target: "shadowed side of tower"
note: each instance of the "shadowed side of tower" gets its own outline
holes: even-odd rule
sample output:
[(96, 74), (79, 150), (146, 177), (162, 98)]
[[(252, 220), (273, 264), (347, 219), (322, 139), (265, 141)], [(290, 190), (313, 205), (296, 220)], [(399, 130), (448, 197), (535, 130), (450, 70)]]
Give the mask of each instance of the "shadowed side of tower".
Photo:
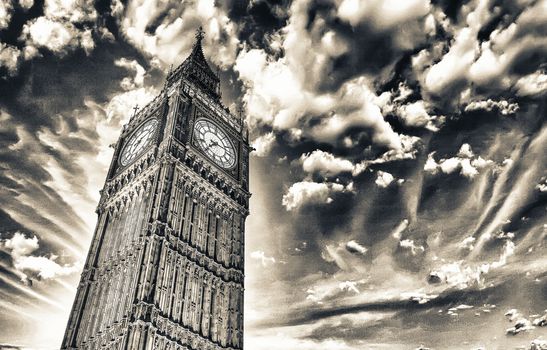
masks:
[(118, 141), (97, 210), (98, 221), (70, 316), (62, 345), (63, 349), (191, 349), (198, 350), (243, 349), (244, 232), (250, 194), (248, 190), (249, 154), (248, 133), (242, 120), (229, 112), (220, 100), (220, 80), (207, 63), (201, 45), (203, 34), (200, 28), (191, 53), (181, 65), (169, 73), (164, 89), (155, 99), (135, 114), (124, 128)]

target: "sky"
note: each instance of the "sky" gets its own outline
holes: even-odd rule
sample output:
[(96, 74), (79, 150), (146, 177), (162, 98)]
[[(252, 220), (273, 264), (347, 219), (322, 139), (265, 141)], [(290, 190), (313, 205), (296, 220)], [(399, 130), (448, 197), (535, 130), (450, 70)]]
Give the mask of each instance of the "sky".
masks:
[(460, 349), (547, 349), (547, 256), (546, 252), (547, 154), (547, 0), (385, 0), (203, 1), (155, 0), (8, 0), (0, 2), (0, 349), (59, 349), (96, 218), (95, 210), (117, 138), (136, 105), (142, 107), (160, 91), (171, 65), (177, 66), (189, 54), (197, 27), (204, 26), (204, 54), (222, 79), (222, 102), (234, 112), (242, 107), (255, 149), (251, 157), (251, 207), (246, 229), (245, 347), (249, 350)]

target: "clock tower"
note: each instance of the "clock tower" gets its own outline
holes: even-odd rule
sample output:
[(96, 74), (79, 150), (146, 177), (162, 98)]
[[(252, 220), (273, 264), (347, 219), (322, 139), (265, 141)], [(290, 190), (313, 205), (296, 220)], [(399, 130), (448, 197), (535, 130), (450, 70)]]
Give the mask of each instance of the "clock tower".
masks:
[(250, 194), (248, 190), (249, 156), (248, 132), (241, 118), (231, 114), (221, 101), (219, 76), (212, 71), (203, 54), (201, 43), (203, 32), (199, 29), (191, 53), (181, 65), (169, 73), (163, 90), (154, 100), (132, 116), (123, 129), (118, 141), (97, 209), (98, 221), (66, 329), (61, 349), (141, 349), (198, 350), (243, 349), (244, 230)]

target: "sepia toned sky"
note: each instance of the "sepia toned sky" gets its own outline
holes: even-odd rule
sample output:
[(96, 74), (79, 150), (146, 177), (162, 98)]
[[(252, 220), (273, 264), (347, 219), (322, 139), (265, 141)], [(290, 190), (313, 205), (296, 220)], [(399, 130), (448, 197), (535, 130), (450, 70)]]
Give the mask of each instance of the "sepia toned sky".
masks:
[(251, 159), (251, 216), (247, 219), (246, 242), (245, 347), (249, 350), (461, 349), (547, 349), (547, 152), (547, 0), (362, 0), (229, 1), (129, 0), (9, 0), (0, 2), (0, 349), (59, 349), (96, 218), (94, 211), (112, 154), (112, 147), (135, 105), (143, 106), (161, 90), (168, 67), (179, 65), (190, 52), (197, 26), (205, 28), (204, 51), (212, 67), (220, 69), (223, 103), (234, 111), (243, 106), (255, 149)]

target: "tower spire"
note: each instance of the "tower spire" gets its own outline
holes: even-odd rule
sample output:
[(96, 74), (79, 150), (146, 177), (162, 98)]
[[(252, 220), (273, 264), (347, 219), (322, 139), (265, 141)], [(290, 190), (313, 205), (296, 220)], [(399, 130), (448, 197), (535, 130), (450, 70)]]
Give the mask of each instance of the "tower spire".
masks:
[(195, 41), (190, 53), (180, 66), (170, 73), (168, 75), (169, 83), (177, 79), (184, 78), (194, 83), (206, 93), (216, 100), (220, 100), (220, 79), (217, 73), (212, 70), (205, 57), (203, 52), (202, 43), (205, 33), (201, 26), (197, 28), (195, 35)]

